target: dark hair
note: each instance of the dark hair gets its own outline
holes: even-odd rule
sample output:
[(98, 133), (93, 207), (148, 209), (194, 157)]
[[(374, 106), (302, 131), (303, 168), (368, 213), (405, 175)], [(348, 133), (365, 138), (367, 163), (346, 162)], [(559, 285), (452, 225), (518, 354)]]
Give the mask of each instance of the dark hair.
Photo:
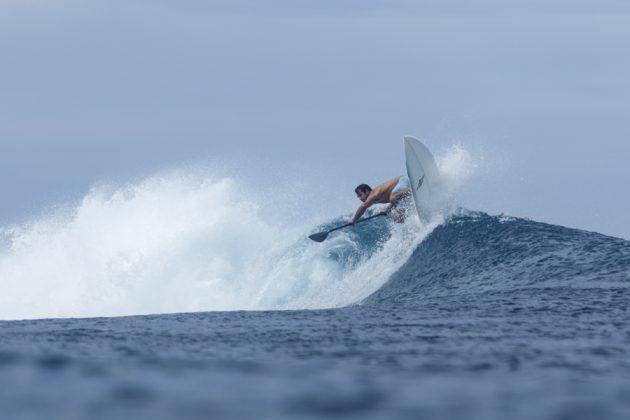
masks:
[(355, 188), (355, 193), (358, 193), (359, 191), (364, 192), (371, 192), (372, 190), (372, 189), (369, 185), (365, 184), (361, 184)]

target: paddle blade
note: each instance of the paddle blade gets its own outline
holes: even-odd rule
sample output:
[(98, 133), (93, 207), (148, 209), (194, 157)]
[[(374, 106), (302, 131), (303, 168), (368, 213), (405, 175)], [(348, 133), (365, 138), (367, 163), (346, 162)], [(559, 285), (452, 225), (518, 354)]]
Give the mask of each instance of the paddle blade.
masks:
[(328, 234), (328, 232), (321, 232), (309, 236), (310, 239), (317, 242), (322, 242), (327, 238)]

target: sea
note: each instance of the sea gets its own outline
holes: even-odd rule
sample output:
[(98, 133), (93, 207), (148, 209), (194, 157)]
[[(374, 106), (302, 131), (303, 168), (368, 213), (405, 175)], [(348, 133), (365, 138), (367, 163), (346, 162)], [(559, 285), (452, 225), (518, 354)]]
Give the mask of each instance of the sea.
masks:
[(494, 215), (457, 207), (423, 222), (412, 216), (401, 225), (383, 217), (332, 233), (322, 244), (310, 241), (307, 235), (345, 223), (349, 214), (282, 228), (261, 216), (261, 206), (245, 197), (234, 180), (158, 176), (121, 188), (97, 187), (74, 205), (0, 230), (0, 419), (314, 419), (318, 418), (373, 419), (585, 420), (630, 418), (630, 240), (501, 214)]

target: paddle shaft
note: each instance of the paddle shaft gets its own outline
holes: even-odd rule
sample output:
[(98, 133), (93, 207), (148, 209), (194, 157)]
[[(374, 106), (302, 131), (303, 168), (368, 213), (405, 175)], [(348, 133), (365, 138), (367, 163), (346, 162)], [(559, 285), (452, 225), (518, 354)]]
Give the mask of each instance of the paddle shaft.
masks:
[[(374, 218), (386, 215), (383, 213), (378, 213), (378, 214), (365, 218), (361, 219), (354, 223), (355, 224), (357, 224)], [(352, 223), (348, 223), (348, 224), (343, 225), (332, 229), (327, 232), (329, 234), (337, 230), (353, 225)]]

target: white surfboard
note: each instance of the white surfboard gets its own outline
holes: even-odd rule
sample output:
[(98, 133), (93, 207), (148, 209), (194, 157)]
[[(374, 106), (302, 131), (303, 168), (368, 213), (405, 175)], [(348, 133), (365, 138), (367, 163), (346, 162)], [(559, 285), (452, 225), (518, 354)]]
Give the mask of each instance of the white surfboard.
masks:
[(415, 204), (420, 220), (427, 221), (433, 213), (435, 208), (439, 185), (439, 173), (434, 159), (431, 153), (425, 145), (417, 139), (412, 137), (404, 137), (404, 141), (407, 173), (410, 180), (411, 190)]

